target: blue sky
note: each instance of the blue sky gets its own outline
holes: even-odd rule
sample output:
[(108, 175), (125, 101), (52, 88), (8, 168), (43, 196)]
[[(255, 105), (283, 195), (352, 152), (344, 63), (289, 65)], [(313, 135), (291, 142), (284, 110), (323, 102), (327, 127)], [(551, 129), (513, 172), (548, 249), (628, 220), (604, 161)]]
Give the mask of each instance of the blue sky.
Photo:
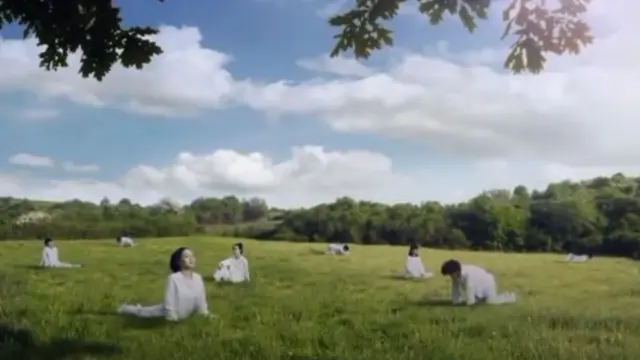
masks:
[[(243, 196), (260, 195), (284, 204), (324, 201), (341, 194), (389, 201), (460, 200), (486, 188), (511, 187), (530, 180), (530, 186), (543, 186), (546, 181), (609, 170), (604, 148), (601, 161), (585, 164), (580, 155), (566, 153), (565, 148), (527, 137), (542, 134), (542, 138), (589, 145), (583, 138), (593, 133), (575, 134), (552, 122), (567, 109), (564, 101), (572, 83), (549, 74), (535, 79), (525, 76), (515, 79), (500, 68), (508, 43), (499, 42), (502, 26), (498, 18), (482, 23), (475, 35), (469, 35), (456, 18), (435, 27), (408, 8), (391, 25), (395, 32), (395, 48), (378, 52), (362, 65), (372, 69), (364, 75), (345, 76), (310, 70), (299, 65), (302, 59), (326, 62), (336, 30), (329, 27), (323, 14), (330, 2), (282, 0), (240, 0), (229, 2), (195, 0), (158, 3), (153, 1), (125, 2), (122, 7), (125, 23), (175, 27), (174, 41), (185, 27), (196, 29), (201, 37), (197, 50), (203, 59), (172, 70), (167, 65), (161, 68), (175, 78), (162, 83), (160, 69), (147, 79), (149, 91), (137, 98), (130, 85), (137, 83), (132, 77), (114, 75), (106, 85), (89, 83), (72, 74), (75, 69), (52, 75), (41, 75), (32, 63), (9, 63), (21, 77), (0, 79), (0, 102), (5, 110), (0, 120), (0, 156), (9, 159), (17, 153), (49, 158), (56, 164), (30, 166), (28, 161), (0, 161), (0, 172), (9, 184), (1, 195), (51, 197), (80, 196), (49, 188), (52, 180), (73, 181), (90, 179), (101, 186), (80, 191), (89, 201), (105, 196), (134, 196), (138, 185), (150, 193), (135, 200), (149, 202), (162, 195), (186, 201), (195, 196), (233, 192)], [(233, 90), (224, 91), (224, 102), (207, 104), (218, 79), (228, 79), (211, 73), (211, 81), (193, 87), (207, 92), (206, 97), (189, 88), (188, 76), (198, 79), (196, 67), (207, 61), (206, 48), (230, 57), (222, 66), (207, 65), (230, 75)], [(115, 103), (141, 100), (158, 105), (180, 103), (180, 111), (190, 106), (188, 113), (136, 111)], [(321, 154), (314, 153), (315, 168), (292, 158), (292, 147), (303, 147), (302, 154), (313, 153), (306, 145), (322, 146)], [(243, 157), (208, 156), (220, 150), (232, 150), (237, 156), (262, 153), (261, 164), (245, 165)], [(379, 163), (353, 165), (349, 161), (364, 161), (353, 151), (384, 156)], [(14, 26), (1, 30), (5, 41), (21, 35)], [(559, 60), (557, 74), (567, 75), (576, 68)], [(98, 106), (77, 97), (89, 93), (106, 104)], [(600, 65), (597, 54), (580, 59), (586, 66)], [(333, 95), (341, 91), (361, 91), (347, 101)], [(177, 159), (180, 153), (191, 153), (198, 158), (188, 164)], [(0, 60), (11, 61), (10, 47), (0, 47)], [(532, 116), (549, 118), (532, 125), (523, 120)], [(508, 119), (523, 119), (521, 124), (494, 121), (502, 116)], [(353, 183), (362, 178), (379, 181), (354, 187)], [(189, 56), (180, 48), (174, 53), (166, 51), (165, 56)], [(319, 97), (330, 96), (333, 102), (311, 103)], [(95, 165), (100, 170), (81, 171), (81, 165)], [(280, 80), (287, 94), (273, 90)], [(156, 96), (153, 90), (165, 86), (169, 89)], [(15, 186), (22, 182), (30, 184), (27, 188)], [(303, 198), (310, 191), (318, 196)]]

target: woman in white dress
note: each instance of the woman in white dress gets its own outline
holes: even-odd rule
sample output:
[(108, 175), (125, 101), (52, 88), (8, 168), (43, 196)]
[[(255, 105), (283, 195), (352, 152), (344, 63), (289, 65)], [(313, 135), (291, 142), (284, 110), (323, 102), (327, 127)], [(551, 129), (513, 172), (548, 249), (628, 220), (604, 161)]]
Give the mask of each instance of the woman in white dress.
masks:
[[(465, 304), (469, 306), (474, 305), (477, 301), (481, 301), (495, 305), (513, 303), (516, 301), (516, 294), (511, 292), (497, 293), (497, 287), (495, 279), (493, 275), (479, 266), (462, 264), (456, 260), (452, 259), (443, 263), (441, 270), (442, 275), (450, 276), (452, 281), (452, 303), (455, 305)], [(464, 293), (464, 298), (461, 293)]]
[(426, 271), (424, 267), (418, 252), (418, 245), (412, 244), (410, 246), (406, 262), (405, 269), (403, 276), (407, 278), (429, 278), (434, 275), (430, 272)]
[(333, 243), (327, 246), (327, 251), (326, 249), (325, 254), (330, 254), (347, 255), (350, 253), (350, 249), (349, 245), (345, 244), (341, 244)]
[(126, 315), (131, 315), (146, 318), (154, 318), (163, 317), (170, 321), (177, 321), (185, 318), (194, 313), (197, 313), (204, 316), (209, 316), (206, 294), (204, 284), (201, 276), (194, 271), (196, 263), (196, 259), (192, 251), (184, 246), (174, 251), (170, 258), (169, 265), (171, 272), (167, 279), (163, 303), (151, 306), (147, 306), (124, 304), (119, 307), (118, 313)]
[(40, 266), (47, 268), (74, 268), (81, 267), (81, 265), (67, 263), (59, 261), (58, 253), (58, 249), (51, 238), (47, 237), (44, 241), (44, 247), (42, 252)]
[(232, 246), (233, 255), (230, 257), (220, 262), (216, 270), (213, 275), (215, 281), (220, 282), (226, 282), (237, 283), (250, 281), (249, 262), (244, 256), (244, 248), (242, 243), (237, 243)]
[(565, 257), (565, 261), (570, 262), (584, 262), (592, 259), (593, 255), (591, 254), (586, 254), (578, 255), (576, 254), (570, 253)]
[(116, 239), (118, 243), (121, 247), (131, 247), (135, 246), (135, 244), (134, 240), (129, 236), (130, 235), (125, 233), (117, 237), (117, 239)]

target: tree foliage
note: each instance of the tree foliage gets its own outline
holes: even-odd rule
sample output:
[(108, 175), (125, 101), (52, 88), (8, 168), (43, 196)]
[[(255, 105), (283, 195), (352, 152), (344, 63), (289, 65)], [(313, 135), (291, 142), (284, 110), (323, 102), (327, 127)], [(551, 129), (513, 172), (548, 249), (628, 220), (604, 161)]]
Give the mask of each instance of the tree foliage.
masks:
[[(0, 239), (30, 239), (50, 235), (60, 238), (113, 238), (124, 229), (136, 237), (185, 236), (202, 233), (273, 240), (309, 242), (336, 242), (405, 245), (416, 242), (428, 247), (523, 252), (589, 252), (638, 258), (640, 254), (640, 178), (631, 178), (618, 174), (611, 177), (602, 177), (580, 182), (565, 181), (551, 184), (543, 191), (530, 191), (522, 185), (510, 190), (503, 189), (487, 191), (464, 203), (446, 205), (431, 201), (420, 204), (400, 204), (388, 205), (342, 197), (333, 202), (295, 210), (271, 209), (264, 200), (257, 198), (242, 200), (234, 196), (197, 199), (183, 207), (165, 199), (154, 205), (143, 207), (124, 198), (114, 205), (106, 198), (99, 205), (75, 200), (59, 203), (48, 203), (0, 197)], [(33, 215), (44, 212), (46, 217)]]
[[(503, 66), (516, 74), (525, 71), (537, 73), (543, 70), (546, 59), (545, 54), (552, 53), (560, 55), (568, 53), (576, 54), (593, 41), (589, 25), (584, 20), (590, 0), (560, 0), (555, 7), (546, 0), (510, 0), (509, 4), (503, 12), (505, 27), (502, 40), (511, 35), (515, 40)], [(352, 50), (356, 58), (368, 58), (372, 52), (393, 44), (393, 32), (384, 24), (397, 15), (401, 5), (408, 0), (355, 0), (354, 8), (330, 18), (330, 25), (339, 28), (340, 32), (334, 37), (338, 40), (331, 54), (332, 58), (346, 51)], [(472, 32), (477, 28), (479, 20), (486, 20), (488, 11), (492, 4), (492, 0), (418, 0), (418, 10), (426, 16), (432, 25), (438, 25), (444, 20), (446, 15), (457, 16), (468, 31)]]
[[(49, 71), (68, 66), (68, 56), (75, 52), (81, 54), (79, 71), (82, 76), (102, 80), (115, 64), (140, 69), (150, 62), (154, 56), (161, 54), (162, 50), (149, 36), (158, 33), (156, 28), (145, 26), (124, 26), (120, 14), (120, 8), (110, 0), (43, 0), (35, 1), (13, 0), (0, 0), (0, 30), (7, 24), (16, 23), (22, 26), (24, 37), (34, 36), (44, 49), (40, 55), (40, 65)], [(516, 73), (527, 71), (538, 73), (544, 68), (547, 53), (563, 54), (567, 53), (576, 54), (593, 39), (588, 25), (583, 19), (591, 0), (559, 0), (559, 5), (552, 7), (547, 0), (512, 0), (504, 12), (505, 29), (502, 39), (512, 34), (516, 38), (504, 63), (505, 67)], [(352, 50), (356, 58), (367, 58), (374, 51), (393, 44), (393, 32), (385, 24), (396, 16), (400, 8), (407, 0), (355, 0), (355, 8), (330, 18), (330, 25), (340, 29), (331, 57)], [(457, 16), (468, 31), (472, 32), (478, 27), (478, 21), (486, 19), (491, 0), (417, 0), (419, 9), (433, 25), (441, 24), (446, 15)]]

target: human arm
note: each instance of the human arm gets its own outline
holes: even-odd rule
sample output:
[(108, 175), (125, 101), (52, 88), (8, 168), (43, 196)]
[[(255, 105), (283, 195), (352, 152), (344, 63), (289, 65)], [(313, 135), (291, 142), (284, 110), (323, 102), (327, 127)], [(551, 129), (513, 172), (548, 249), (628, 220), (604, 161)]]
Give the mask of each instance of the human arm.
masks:
[(209, 316), (208, 306), (206, 296), (206, 291), (203, 280), (202, 280), (201, 276), (198, 275), (200, 293), (198, 294), (197, 309), (198, 313), (205, 316)]
[(247, 259), (245, 258), (243, 259), (244, 265), (244, 273), (246, 281), (250, 281), (250, 277), (249, 264)]
[(178, 319), (176, 312), (176, 306), (178, 302), (178, 289), (176, 283), (172, 276), (169, 276), (166, 284), (164, 298), (164, 304), (165, 318), (170, 321), (177, 321)]
[(476, 301), (474, 287), (476, 285), (472, 279), (467, 279), (465, 289), (466, 301), (466, 305), (470, 306), (475, 304)]
[(454, 305), (458, 304), (461, 302), (460, 295), (460, 281), (457, 277), (452, 280), (452, 301)]

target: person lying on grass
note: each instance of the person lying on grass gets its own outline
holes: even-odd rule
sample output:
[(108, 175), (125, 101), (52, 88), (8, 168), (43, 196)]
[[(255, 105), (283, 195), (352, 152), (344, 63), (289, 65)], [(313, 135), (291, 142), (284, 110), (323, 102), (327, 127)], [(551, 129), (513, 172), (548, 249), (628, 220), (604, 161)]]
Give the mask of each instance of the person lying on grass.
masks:
[(67, 263), (59, 261), (58, 250), (51, 238), (47, 237), (44, 241), (44, 247), (42, 252), (40, 266), (47, 268), (74, 268), (81, 267), (81, 265)]
[(350, 247), (348, 245), (344, 244), (338, 244), (332, 243), (327, 246), (327, 251), (326, 249), (325, 254), (331, 254), (348, 255), (350, 251)]
[(594, 255), (590, 254), (587, 254), (579, 255), (572, 253), (570, 253), (566, 256), (565, 261), (570, 262), (584, 262), (592, 259)]
[(418, 252), (418, 244), (411, 244), (409, 250), (404, 272), (403, 276), (407, 278), (427, 278), (432, 277), (433, 273), (426, 271), (424, 267)]
[(146, 318), (164, 317), (170, 321), (175, 321), (183, 319), (194, 313), (198, 313), (204, 316), (210, 316), (207, 303), (204, 284), (201, 276), (193, 271), (196, 264), (196, 259), (192, 251), (184, 246), (174, 251), (170, 258), (169, 265), (171, 272), (167, 279), (164, 298), (164, 303), (151, 306), (147, 306), (124, 304), (119, 307), (118, 313), (126, 315), (131, 315)]
[(460, 295), (464, 290), (466, 298), (466, 305), (472, 305), (479, 301), (483, 301), (489, 304), (496, 304), (515, 303), (517, 294), (508, 292), (497, 295), (497, 288), (494, 276), (483, 268), (473, 265), (465, 265), (456, 260), (452, 259), (443, 263), (441, 270), (442, 275), (451, 277), (452, 281), (452, 301), (455, 306), (465, 302)]
[(213, 275), (215, 281), (220, 282), (240, 283), (241, 282), (250, 281), (249, 264), (247, 259), (243, 256), (244, 252), (243, 243), (237, 243), (232, 246), (233, 255), (219, 263), (217, 269)]

